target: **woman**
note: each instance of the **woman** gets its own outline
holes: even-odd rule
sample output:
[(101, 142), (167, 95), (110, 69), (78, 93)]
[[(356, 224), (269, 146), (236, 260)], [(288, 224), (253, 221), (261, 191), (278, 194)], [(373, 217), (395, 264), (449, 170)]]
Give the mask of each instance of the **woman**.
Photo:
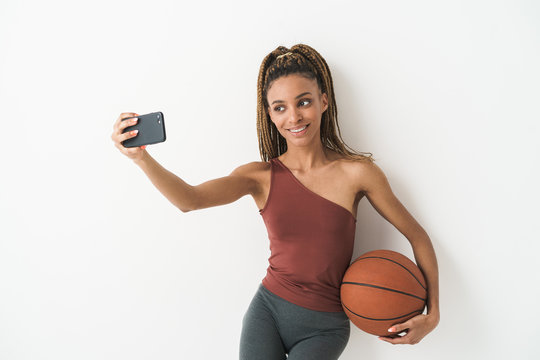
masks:
[(112, 138), (117, 148), (136, 163), (164, 195), (183, 212), (231, 203), (248, 194), (253, 197), (268, 230), (271, 252), (267, 273), (244, 315), (240, 346), (240, 359), (285, 359), (288, 353), (288, 359), (337, 359), (347, 344), (350, 332), (350, 322), (340, 304), (340, 282), (351, 261), (359, 200), (365, 196), (378, 212), (404, 235), (412, 245), (416, 262), (425, 275), (428, 286), (427, 314), (421, 314), (403, 323), (394, 325), (389, 331), (406, 332), (401, 336), (378, 338), (393, 344), (416, 344), (439, 323), (438, 288), (438, 268), (435, 253), (428, 235), (394, 195), (384, 174), (371, 157), (347, 150), (339, 131), (332, 79), (327, 63), (316, 50), (304, 44), (297, 44), (290, 48), (280, 46), (265, 57), (260, 69), (258, 81), (258, 109), (257, 128), (262, 162), (252, 162), (238, 167), (228, 176), (211, 180), (193, 187), (159, 165), (144, 148), (124, 148), (121, 142), (137, 134), (121, 133), (125, 127), (133, 125), (135, 121), (121, 121), (125, 117), (138, 116), (134, 113), (122, 113), (115, 123)]

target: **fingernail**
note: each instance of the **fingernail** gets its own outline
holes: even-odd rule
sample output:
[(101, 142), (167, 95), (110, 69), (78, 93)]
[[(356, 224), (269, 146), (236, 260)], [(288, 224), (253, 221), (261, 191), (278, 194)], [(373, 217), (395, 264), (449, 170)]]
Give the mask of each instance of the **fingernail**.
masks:
[(388, 329), (388, 332), (395, 332), (395, 328), (392, 327)]
[(144, 145), (140, 147), (142, 148), (140, 149), (145, 149), (146, 147), (146, 145)]
[(132, 134), (133, 134), (133, 135), (138, 133), (138, 130), (134, 130), (130, 133)]
[(132, 119), (131, 123), (136, 123), (138, 120), (138, 118), (133, 118), (135, 119)]

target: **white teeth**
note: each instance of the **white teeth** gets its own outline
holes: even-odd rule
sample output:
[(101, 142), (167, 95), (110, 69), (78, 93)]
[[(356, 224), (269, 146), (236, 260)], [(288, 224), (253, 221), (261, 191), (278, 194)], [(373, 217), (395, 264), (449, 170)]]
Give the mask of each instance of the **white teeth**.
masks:
[(289, 130), (289, 131), (293, 132), (297, 133), (295, 132), (299, 132), (303, 130), (307, 127), (307, 125), (299, 129), (295, 130)]

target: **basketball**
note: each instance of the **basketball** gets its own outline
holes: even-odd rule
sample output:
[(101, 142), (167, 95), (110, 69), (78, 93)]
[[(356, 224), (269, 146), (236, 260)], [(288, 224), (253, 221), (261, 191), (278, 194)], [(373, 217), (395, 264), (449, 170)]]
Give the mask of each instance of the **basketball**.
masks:
[(423, 312), (426, 303), (427, 293), (427, 287), (425, 279), (420, 269), (407, 257), (397, 252), (389, 250), (374, 250), (366, 253), (357, 258), (348, 268), (345, 273), (341, 285), (340, 290), (342, 307), (353, 324), (365, 332), (379, 336), (386, 336), (398, 334), (387, 331), (391, 326), (403, 322)]

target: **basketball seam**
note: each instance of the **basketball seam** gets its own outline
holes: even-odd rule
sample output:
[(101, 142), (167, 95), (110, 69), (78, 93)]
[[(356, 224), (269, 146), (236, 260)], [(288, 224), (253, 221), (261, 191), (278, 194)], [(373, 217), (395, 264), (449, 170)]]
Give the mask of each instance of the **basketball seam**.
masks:
[(404, 268), (420, 285), (423, 289), (427, 291), (426, 287), (422, 284), (420, 280), (406, 267), (398, 262), (391, 259), (386, 258), (382, 257), (372, 256), (368, 256), (370, 257), (365, 257), (357, 259), (355, 262), (361, 260), (365, 259), (374, 258), (383, 259), (394, 263)]
[(398, 293), (416, 298), (424, 302), (426, 301), (426, 299), (413, 294), (394, 289), (365, 283), (349, 282), (342, 282), (342, 285), (347, 284), (351, 284), (363, 286), (376, 288), (379, 289), (386, 290)]
[(379, 321), (383, 321), (396, 320), (401, 318), (406, 317), (413, 314), (418, 312), (421, 313), (423, 312), (423, 308), (411, 312), (407, 314), (402, 315), (397, 317), (391, 318), (382, 319), (376, 318), (370, 318), (356, 313), (351, 310), (344, 304), (343, 305), (348, 311), (357, 316), (368, 320)]

